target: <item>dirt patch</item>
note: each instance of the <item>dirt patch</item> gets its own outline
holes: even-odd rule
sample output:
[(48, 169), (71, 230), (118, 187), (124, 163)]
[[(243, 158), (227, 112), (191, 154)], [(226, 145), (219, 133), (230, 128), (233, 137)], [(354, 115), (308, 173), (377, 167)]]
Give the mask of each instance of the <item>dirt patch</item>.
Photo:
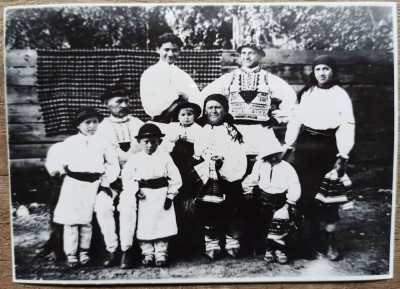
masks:
[(24, 280), (126, 280), (124, 281), (171, 279), (179, 280), (192, 279), (201, 281), (201, 278), (279, 278), (297, 277), (313, 279), (318, 278), (329, 278), (337, 276), (354, 276), (381, 275), (389, 273), (390, 248), (390, 231), (392, 204), (392, 194), (390, 190), (374, 189), (353, 190), (355, 205), (354, 210), (341, 211), (341, 220), (338, 225), (337, 239), (343, 258), (335, 263), (324, 258), (319, 260), (292, 259), (287, 265), (271, 264), (266, 265), (262, 260), (262, 255), (255, 256), (249, 255), (234, 259), (227, 256), (217, 261), (211, 261), (200, 255), (189, 257), (176, 257), (167, 268), (145, 268), (138, 264), (133, 270), (122, 270), (117, 267), (111, 268), (103, 268), (98, 262), (89, 267), (84, 267), (72, 270), (66, 268), (63, 262), (54, 260), (50, 257), (38, 257), (35, 252), (49, 238), (50, 224), (50, 215), (47, 206), (41, 205), (31, 210), (30, 215), (25, 217), (13, 217), (14, 250), (16, 279)]

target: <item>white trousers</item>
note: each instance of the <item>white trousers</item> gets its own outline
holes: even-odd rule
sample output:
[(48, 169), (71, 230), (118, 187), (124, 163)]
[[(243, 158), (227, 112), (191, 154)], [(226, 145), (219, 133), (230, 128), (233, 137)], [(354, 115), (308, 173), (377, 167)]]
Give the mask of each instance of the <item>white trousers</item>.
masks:
[(142, 257), (149, 256), (153, 259), (155, 258), (156, 261), (161, 259), (166, 260), (168, 256), (168, 239), (164, 238), (160, 239), (152, 240), (140, 240), (139, 243), (142, 253)]
[(64, 251), (67, 256), (77, 256), (78, 247), (82, 250), (89, 250), (92, 236), (92, 224), (87, 224), (85, 225), (64, 225), (63, 242), (64, 247)]
[(96, 213), (96, 217), (104, 239), (107, 251), (111, 252), (115, 252), (118, 246), (118, 237), (116, 231), (116, 225), (114, 215), (114, 210), (115, 210), (113, 202), (115, 197), (118, 196), (116, 192), (112, 190), (113, 194), (113, 198), (112, 198), (103, 192), (98, 193), (96, 197), (95, 205), (94, 210)]
[(132, 247), (134, 237), (136, 228), (137, 212), (137, 207), (136, 198), (135, 194), (131, 191), (122, 191), (120, 195), (120, 201), (118, 206), (118, 210), (120, 214), (120, 236), (121, 250), (125, 251)]

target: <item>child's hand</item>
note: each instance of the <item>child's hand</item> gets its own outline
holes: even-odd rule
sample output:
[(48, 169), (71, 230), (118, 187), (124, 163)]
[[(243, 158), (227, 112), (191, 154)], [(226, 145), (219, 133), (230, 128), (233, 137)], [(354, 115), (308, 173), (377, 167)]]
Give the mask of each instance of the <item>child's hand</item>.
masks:
[(215, 169), (217, 170), (221, 169), (222, 165), (223, 165), (224, 157), (220, 156), (214, 155), (211, 159), (215, 160)]
[(170, 208), (172, 205), (172, 199), (168, 198), (167, 198), (166, 197), (164, 205), (164, 209), (166, 210), (170, 209)]
[(52, 177), (56, 177), (57, 178), (61, 176), (61, 175), (60, 171), (56, 171), (51, 174)]
[(138, 199), (145, 199), (146, 197), (144, 193), (140, 190), (139, 190), (136, 195)]
[(178, 138), (183, 141), (186, 141), (187, 140), (187, 136), (185, 135), (179, 135), (179, 137)]

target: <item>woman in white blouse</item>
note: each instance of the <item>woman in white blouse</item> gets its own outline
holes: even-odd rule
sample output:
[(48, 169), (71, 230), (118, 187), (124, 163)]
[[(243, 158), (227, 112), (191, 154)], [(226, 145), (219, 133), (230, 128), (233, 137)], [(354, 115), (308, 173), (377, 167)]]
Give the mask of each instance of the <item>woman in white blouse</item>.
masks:
[(339, 86), (339, 81), (336, 77), (337, 69), (335, 60), (331, 57), (323, 55), (316, 58), (311, 66), (313, 70), (310, 76), (310, 82), (300, 91), (298, 103), (293, 116), (288, 124), (285, 140), (289, 152), (293, 150), (295, 141), (296, 150), (294, 166), (298, 172), (302, 188), (302, 196), (300, 202), (300, 208), (305, 217), (310, 223), (311, 233), (310, 237), (313, 255), (318, 257), (318, 251), (326, 250), (320, 245), (320, 223), (324, 223), (328, 244), (326, 253), (329, 259), (334, 260), (340, 259), (340, 255), (335, 246), (334, 233), (336, 229), (336, 223), (339, 219), (338, 205), (332, 205), (318, 206), (315, 200), (315, 196), (320, 188), (325, 175), (335, 167), (340, 177), (344, 175), (349, 154), (354, 145), (355, 131), (355, 121), (351, 99), (344, 89)]

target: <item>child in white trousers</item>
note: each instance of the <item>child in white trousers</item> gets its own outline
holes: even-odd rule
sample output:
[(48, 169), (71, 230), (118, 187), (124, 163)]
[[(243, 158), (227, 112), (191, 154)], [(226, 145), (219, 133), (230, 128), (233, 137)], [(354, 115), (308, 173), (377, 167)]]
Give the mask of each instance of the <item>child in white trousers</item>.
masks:
[[(124, 191), (138, 196), (138, 209), (137, 235), (142, 253), (142, 264), (146, 266), (153, 264), (160, 267), (165, 265), (167, 261), (168, 252), (168, 237), (172, 236), (177, 234), (177, 225), (173, 203), (173, 199), (177, 193), (182, 184), (180, 173), (169, 154), (157, 149), (162, 140), (161, 139), (164, 135), (156, 125), (152, 124), (145, 124), (140, 128), (136, 138), (142, 148), (142, 151), (131, 156), (128, 160), (122, 172), (123, 187)], [(133, 240), (134, 232), (131, 232)]]
[(49, 158), (46, 162), (46, 166), (51, 176), (56, 176), (65, 175), (61, 190), (59, 199), (54, 212), (54, 222), (64, 225), (63, 243), (64, 251), (67, 257), (67, 263), (68, 267), (73, 268), (77, 267), (79, 263), (85, 266), (90, 260), (88, 253), (90, 246), (92, 234), (92, 227), (91, 223), (94, 209), (95, 199), (98, 192), (110, 190), (109, 185), (116, 180), (120, 171), (118, 158), (114, 150), (103, 140), (96, 136), (96, 132), (99, 122), (103, 119), (102, 115), (92, 107), (81, 107), (76, 113), (73, 123), (79, 130), (78, 134), (68, 137), (64, 142), (57, 144), (57, 154), (49, 154)]

